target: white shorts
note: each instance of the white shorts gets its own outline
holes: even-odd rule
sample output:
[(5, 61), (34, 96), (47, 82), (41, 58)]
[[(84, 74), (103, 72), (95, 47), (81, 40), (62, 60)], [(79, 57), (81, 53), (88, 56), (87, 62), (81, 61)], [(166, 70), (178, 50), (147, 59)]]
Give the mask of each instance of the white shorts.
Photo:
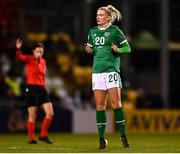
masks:
[(92, 76), (92, 90), (105, 90), (116, 87), (122, 88), (122, 84), (120, 75), (118, 74), (120, 73), (114, 72), (110, 72), (106, 73), (93, 73)]

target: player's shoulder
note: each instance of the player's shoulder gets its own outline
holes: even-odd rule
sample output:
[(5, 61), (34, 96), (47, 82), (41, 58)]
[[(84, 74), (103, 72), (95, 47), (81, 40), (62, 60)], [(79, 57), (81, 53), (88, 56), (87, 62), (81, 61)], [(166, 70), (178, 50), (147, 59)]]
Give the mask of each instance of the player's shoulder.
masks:
[(34, 60), (35, 56), (34, 58), (34, 55), (30, 54), (31, 55), (27, 54), (25, 56), (30, 60)]
[(119, 27), (116, 25), (111, 25), (110, 28), (114, 30), (118, 30), (119, 31), (120, 30), (121, 31)]
[(117, 26), (115, 25), (110, 25), (113, 27), (111, 27), (113, 31), (119, 35), (124, 35), (123, 31)]

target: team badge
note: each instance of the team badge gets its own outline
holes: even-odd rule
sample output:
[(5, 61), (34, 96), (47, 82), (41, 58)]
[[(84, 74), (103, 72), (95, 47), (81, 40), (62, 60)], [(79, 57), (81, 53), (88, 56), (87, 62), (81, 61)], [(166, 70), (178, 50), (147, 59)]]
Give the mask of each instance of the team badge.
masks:
[(104, 35), (105, 37), (109, 37), (110, 36), (110, 32), (105, 32)]

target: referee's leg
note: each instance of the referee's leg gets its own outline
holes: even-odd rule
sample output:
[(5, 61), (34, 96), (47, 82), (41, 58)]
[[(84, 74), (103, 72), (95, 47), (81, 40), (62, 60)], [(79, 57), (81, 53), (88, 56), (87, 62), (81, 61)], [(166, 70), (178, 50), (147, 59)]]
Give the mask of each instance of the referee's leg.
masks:
[(52, 121), (52, 119), (54, 115), (53, 107), (51, 102), (46, 102), (48, 103), (44, 103), (43, 102), (42, 107), (45, 113), (45, 116), (43, 120), (40, 134), (39, 140), (43, 141), (47, 143), (52, 144), (53, 142), (49, 140), (48, 135), (48, 131)]
[(35, 139), (35, 123), (37, 115), (37, 111), (38, 107), (34, 106), (29, 106), (27, 110), (28, 110), (28, 116), (27, 127), (29, 142), (31, 144), (36, 144), (37, 143)]

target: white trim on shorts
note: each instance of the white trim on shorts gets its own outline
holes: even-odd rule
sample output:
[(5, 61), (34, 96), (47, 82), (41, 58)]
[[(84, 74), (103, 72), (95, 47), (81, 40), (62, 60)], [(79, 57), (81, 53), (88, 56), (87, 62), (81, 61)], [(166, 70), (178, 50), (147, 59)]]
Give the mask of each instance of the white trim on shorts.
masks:
[(121, 88), (122, 88), (122, 84), (120, 74), (116, 72), (107, 72), (105, 73), (93, 73), (92, 76), (92, 90), (105, 90), (116, 87)]

